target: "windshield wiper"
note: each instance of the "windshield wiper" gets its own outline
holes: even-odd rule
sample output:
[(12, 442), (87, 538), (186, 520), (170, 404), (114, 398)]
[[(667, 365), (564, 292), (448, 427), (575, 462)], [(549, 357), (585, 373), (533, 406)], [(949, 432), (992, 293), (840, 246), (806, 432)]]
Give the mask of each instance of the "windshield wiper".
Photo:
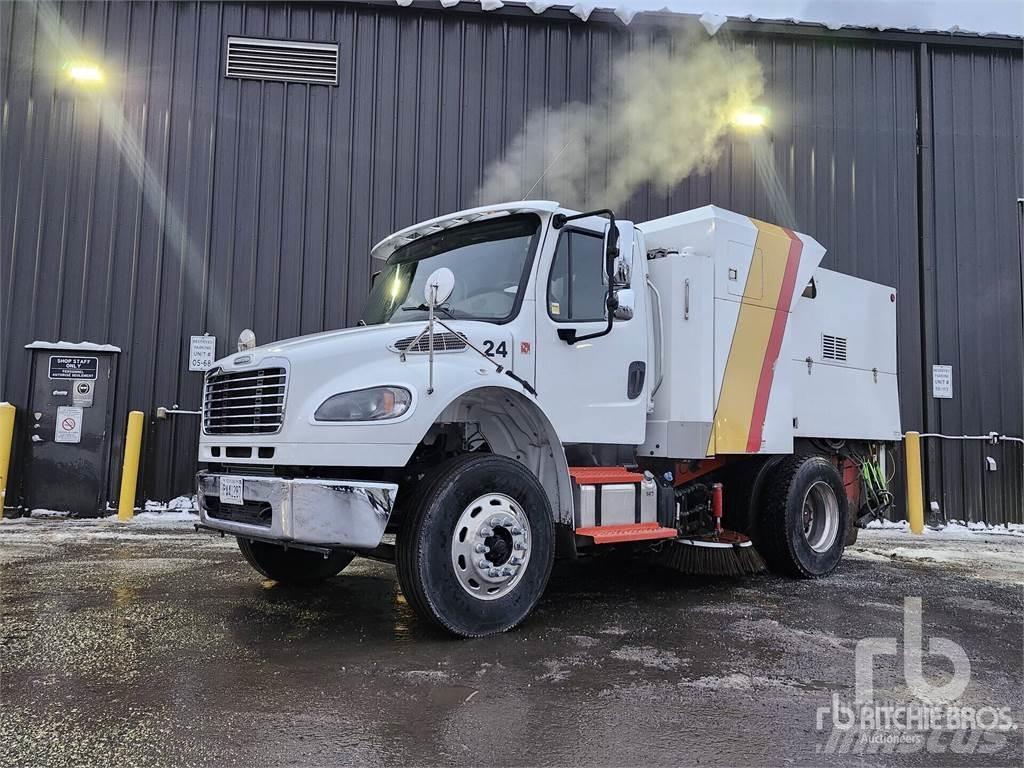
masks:
[[(429, 311), (429, 307), (425, 304), (421, 304), (417, 306), (403, 306), (399, 308), (404, 311)], [(447, 314), (450, 319), (458, 319), (453, 311), (441, 305), (438, 305), (434, 308)]]

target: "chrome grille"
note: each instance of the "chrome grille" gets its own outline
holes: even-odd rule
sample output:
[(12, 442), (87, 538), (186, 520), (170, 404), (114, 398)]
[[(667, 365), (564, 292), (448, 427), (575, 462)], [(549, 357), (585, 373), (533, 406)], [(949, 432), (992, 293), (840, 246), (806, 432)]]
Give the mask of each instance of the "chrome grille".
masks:
[(282, 425), (287, 377), (283, 367), (272, 367), (242, 371), (228, 372), (218, 369), (211, 370), (206, 376), (203, 406), (203, 429), (206, 434), (267, 434), (277, 432)]
[[(459, 334), (448, 332), (434, 333), (434, 352), (460, 351), (466, 349), (467, 345), (465, 337)], [(425, 334), (419, 338), (412, 336), (396, 341), (393, 346), (397, 351), (411, 353), (424, 353), (429, 352), (429, 336)]]

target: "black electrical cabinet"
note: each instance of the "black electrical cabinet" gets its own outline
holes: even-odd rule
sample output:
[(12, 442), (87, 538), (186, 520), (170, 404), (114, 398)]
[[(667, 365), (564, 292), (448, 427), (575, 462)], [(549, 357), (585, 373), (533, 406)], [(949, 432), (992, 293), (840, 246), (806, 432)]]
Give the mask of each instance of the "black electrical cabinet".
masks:
[(22, 495), (26, 510), (45, 510), (85, 517), (102, 515), (107, 505), (106, 492), (113, 426), (112, 421), (119, 349), (109, 344), (37, 342), (27, 345), (32, 357), (31, 366), (30, 400), (26, 414)]

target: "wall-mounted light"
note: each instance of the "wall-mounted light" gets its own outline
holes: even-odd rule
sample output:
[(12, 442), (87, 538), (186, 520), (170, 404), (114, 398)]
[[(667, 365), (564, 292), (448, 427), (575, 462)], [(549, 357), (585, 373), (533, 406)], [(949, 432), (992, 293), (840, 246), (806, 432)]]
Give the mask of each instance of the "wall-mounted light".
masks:
[(104, 74), (102, 69), (98, 65), (87, 62), (69, 62), (64, 68), (70, 80), (78, 84), (85, 85), (96, 85), (104, 82)]
[(768, 113), (767, 109), (759, 107), (751, 107), (733, 114), (732, 123), (735, 127), (748, 130), (762, 128), (768, 124)]

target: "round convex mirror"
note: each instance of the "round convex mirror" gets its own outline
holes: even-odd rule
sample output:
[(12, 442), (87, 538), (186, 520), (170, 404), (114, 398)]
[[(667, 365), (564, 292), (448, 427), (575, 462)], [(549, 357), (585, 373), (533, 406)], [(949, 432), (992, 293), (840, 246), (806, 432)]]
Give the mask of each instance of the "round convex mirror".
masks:
[(441, 305), (449, 299), (454, 289), (455, 281), (454, 273), (448, 267), (440, 267), (430, 274), (424, 287), (424, 299), (428, 306), (433, 301), (435, 305)]

